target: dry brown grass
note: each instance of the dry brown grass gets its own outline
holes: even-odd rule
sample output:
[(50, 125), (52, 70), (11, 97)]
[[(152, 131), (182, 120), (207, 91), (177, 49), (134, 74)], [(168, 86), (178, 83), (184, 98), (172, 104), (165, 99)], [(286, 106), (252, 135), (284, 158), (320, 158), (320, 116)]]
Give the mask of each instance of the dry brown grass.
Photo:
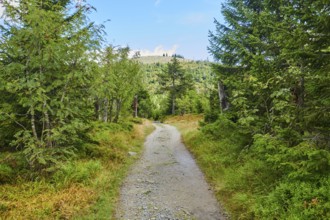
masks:
[(167, 117), (164, 122), (170, 124), (171, 124), (177, 127), (183, 135), (192, 131), (194, 131), (198, 129), (199, 127), (199, 122), (202, 121), (204, 116), (203, 115), (189, 114), (185, 114), (187, 115), (183, 115), (171, 116)]
[(127, 157), (127, 151), (134, 151), (138, 153), (142, 152), (142, 146), (146, 135), (150, 133), (154, 128), (149, 120), (143, 120), (143, 124), (135, 124), (132, 132), (112, 132), (104, 129), (92, 135), (98, 135), (98, 140), (101, 146), (111, 149), (111, 154), (107, 160), (102, 160), (102, 168), (93, 178), (89, 184), (81, 183), (75, 183), (65, 186), (60, 186), (56, 183), (49, 182), (48, 180), (43, 180), (32, 182), (27, 182), (23, 181), (16, 184), (8, 184), (0, 186), (0, 220), (5, 219), (23, 219), (68, 219), (81, 218), (87, 216), (87, 219), (106, 219), (111, 218), (112, 213), (119, 195), (120, 186), (129, 167), (138, 157)]
[(136, 124), (132, 133), (131, 136), (134, 139), (139, 139), (144, 138), (146, 133), (150, 133), (150, 132), (153, 128), (151, 121), (144, 119), (142, 124)]
[[(57, 191), (46, 185), (40, 185), (36, 186), (35, 183), (13, 186), (8, 185), (6, 186), (2, 186), (2, 192), (1, 201), (2, 209), (0, 212), (0, 219), (69, 219), (74, 215), (88, 209), (88, 207), (92, 204), (96, 197), (95, 192), (90, 188), (79, 185), (73, 185), (65, 189)], [(16, 195), (20, 193), (20, 197)], [(35, 190), (39, 191), (36, 194)]]

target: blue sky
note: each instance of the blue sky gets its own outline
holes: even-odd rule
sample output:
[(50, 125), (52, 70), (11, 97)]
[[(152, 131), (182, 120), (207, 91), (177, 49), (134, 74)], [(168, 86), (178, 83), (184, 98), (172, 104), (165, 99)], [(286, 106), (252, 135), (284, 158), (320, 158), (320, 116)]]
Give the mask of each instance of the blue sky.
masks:
[(98, 10), (90, 15), (91, 20), (101, 23), (108, 19), (112, 20), (105, 24), (108, 42), (114, 45), (124, 46), (128, 45), (133, 50), (141, 51), (141, 55), (152, 55), (157, 54), (162, 55), (165, 51), (169, 54), (176, 53), (180, 54), (189, 59), (201, 60), (212, 59), (211, 55), (207, 53), (208, 39), (208, 30), (214, 30), (213, 18), (221, 19), (220, 8), (224, 0), (88, 0), (88, 2)]

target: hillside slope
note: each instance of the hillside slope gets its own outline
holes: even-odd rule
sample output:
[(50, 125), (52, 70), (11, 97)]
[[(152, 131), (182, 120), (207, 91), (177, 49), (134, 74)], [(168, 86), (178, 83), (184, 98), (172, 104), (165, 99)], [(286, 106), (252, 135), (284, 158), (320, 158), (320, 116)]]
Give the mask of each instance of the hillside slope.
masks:
[[(209, 99), (210, 95), (214, 90), (214, 78), (216, 77), (213, 71), (212, 63), (207, 61), (197, 61), (178, 58), (183, 71), (190, 76), (194, 83), (193, 87), (189, 89), (185, 96), (179, 97), (178, 102), (178, 110), (181, 106), (185, 106), (185, 112), (193, 113), (197, 113), (208, 108), (209, 108)], [(141, 64), (141, 70), (144, 76), (144, 83), (150, 97), (153, 107), (154, 115), (162, 114), (168, 110), (168, 100), (169, 93), (162, 90), (162, 87), (159, 83), (159, 76), (167, 69), (167, 64), (171, 61), (172, 57), (154, 56), (149, 56), (147, 57), (142, 57), (136, 58)]]
[[(142, 56), (136, 59), (143, 64), (154, 64), (156, 63), (165, 64), (170, 62), (172, 58), (171, 56)], [(176, 58), (181, 62), (188, 62), (192, 60), (190, 60), (180, 58)]]

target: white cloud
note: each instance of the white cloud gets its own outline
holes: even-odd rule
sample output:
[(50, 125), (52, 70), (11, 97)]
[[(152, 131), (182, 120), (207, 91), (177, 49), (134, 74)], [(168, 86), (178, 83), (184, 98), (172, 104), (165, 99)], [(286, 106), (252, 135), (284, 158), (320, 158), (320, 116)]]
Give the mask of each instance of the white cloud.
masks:
[(131, 55), (133, 55), (137, 52), (139, 51), (141, 56), (162, 56), (162, 55), (167, 53), (168, 55), (169, 56), (170, 56), (176, 53), (177, 48), (180, 46), (176, 45), (173, 45), (170, 49), (166, 49), (161, 45), (157, 45), (159, 46), (155, 47), (153, 51), (147, 50), (148, 49), (137, 50), (133, 50), (131, 51)]

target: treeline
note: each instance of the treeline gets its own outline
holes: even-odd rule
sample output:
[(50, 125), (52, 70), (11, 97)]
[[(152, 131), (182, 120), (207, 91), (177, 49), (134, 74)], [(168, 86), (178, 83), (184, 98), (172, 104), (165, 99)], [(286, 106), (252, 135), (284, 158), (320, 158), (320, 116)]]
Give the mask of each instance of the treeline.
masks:
[(130, 48), (116, 48), (109, 46), (105, 47), (103, 28), (89, 21), (87, 15), (94, 9), (89, 4), (67, 0), (61, 1), (45, 0), (41, 1), (33, 0), (22, 0), (17, 4), (13, 4), (9, 1), (3, 1), (4, 8), (3, 21), (0, 27), (0, 94), (0, 150), (21, 151), (29, 165), (29, 169), (37, 171), (44, 171), (61, 161), (71, 157), (88, 139), (86, 135), (94, 121), (115, 122), (120, 122), (120, 117), (133, 114), (132, 105), (135, 95), (141, 91), (142, 78), (139, 64), (128, 57)]
[(328, 219), (330, 211), (330, 162), (330, 74), (330, 6), (328, 1), (319, 0), (315, 1), (262, 1), (228, 0), (221, 9), (226, 23), (215, 21), (215, 31), (209, 33), (210, 46), (209, 51), (218, 62), (213, 66), (217, 76), (218, 94), (213, 95), (212, 113), (206, 115), (206, 124), (203, 128), (203, 134), (219, 144), (212, 151), (217, 155), (218, 166), (222, 166), (226, 180), (225, 192), (232, 196), (231, 204), (238, 203), (240, 207), (236, 209), (236, 217), (246, 219)]
[(215, 76), (210, 62), (200, 61), (188, 61), (181, 58), (181, 56), (173, 55), (170, 62), (167, 62), (160, 57), (153, 57), (154, 62), (150, 63), (149, 59), (144, 62), (143, 58), (138, 59), (142, 64), (142, 70), (145, 76), (145, 84), (151, 99), (152, 107), (152, 111), (150, 115), (155, 119), (159, 119), (166, 115), (196, 113), (204, 113), (210, 110), (209, 98), (211, 93), (214, 92), (214, 83)]

